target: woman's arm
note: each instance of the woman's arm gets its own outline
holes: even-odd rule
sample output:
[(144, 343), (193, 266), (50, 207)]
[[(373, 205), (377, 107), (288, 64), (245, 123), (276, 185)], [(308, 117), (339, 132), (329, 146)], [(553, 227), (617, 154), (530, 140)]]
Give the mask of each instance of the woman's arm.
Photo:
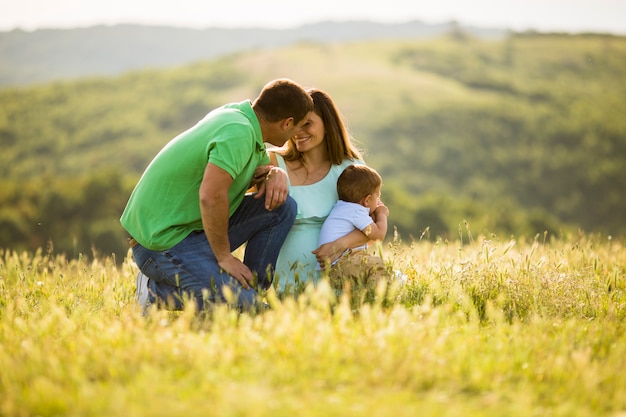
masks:
[(367, 244), (370, 239), (360, 230), (356, 229), (348, 234), (334, 241), (322, 245), (312, 252), (316, 257), (319, 264), (323, 267), (328, 260), (331, 263), (338, 258), (347, 249)]

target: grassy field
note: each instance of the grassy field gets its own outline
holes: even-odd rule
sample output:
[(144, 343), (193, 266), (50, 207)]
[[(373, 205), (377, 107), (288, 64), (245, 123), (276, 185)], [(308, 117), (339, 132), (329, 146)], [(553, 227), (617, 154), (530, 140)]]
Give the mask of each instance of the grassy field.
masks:
[(209, 319), (199, 319), (191, 309), (180, 313), (152, 311), (144, 318), (133, 301), (135, 267), (130, 259), (69, 260), (53, 254), (0, 252), (0, 415), (8, 416), (440, 416), (626, 416), (626, 242), (604, 236), (579, 235), (554, 239), (549, 236), (514, 240), (468, 236), (456, 242), (398, 242), (381, 247), (386, 259), (408, 276), (407, 285), (380, 292), (376, 301), (353, 307), (346, 297), (335, 298), (326, 284), (306, 289), (297, 300), (269, 292), (272, 310), (258, 316), (242, 315), (222, 307)]

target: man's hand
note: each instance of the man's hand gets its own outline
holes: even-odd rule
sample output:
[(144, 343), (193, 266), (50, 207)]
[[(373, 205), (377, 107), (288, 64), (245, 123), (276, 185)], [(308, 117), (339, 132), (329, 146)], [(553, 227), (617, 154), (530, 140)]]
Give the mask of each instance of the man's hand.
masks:
[[(270, 211), (281, 205), (286, 201), (288, 194), (288, 177), (286, 171), (278, 167), (268, 166), (263, 166), (269, 168), (264, 176), (260, 175), (263, 172), (262, 167), (258, 167), (253, 180), (257, 180), (256, 184), (258, 192), (255, 194), (254, 198), (258, 199), (265, 195), (265, 208)], [(259, 172), (259, 176), (257, 179), (257, 170)]]
[(263, 183), (264, 183), (265, 179), (269, 172), (274, 166), (272, 165), (261, 165), (256, 168), (251, 181), (249, 188), (254, 187), (258, 190)]
[(240, 283), (244, 289), (249, 290), (254, 283), (253, 280), (253, 275), (249, 268), (239, 259), (231, 255), (222, 260), (218, 260), (218, 265), (226, 272)]

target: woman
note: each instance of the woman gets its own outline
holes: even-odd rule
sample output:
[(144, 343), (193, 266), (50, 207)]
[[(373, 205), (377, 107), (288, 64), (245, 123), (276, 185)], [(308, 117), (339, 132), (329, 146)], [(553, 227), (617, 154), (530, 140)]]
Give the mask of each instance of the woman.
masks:
[(317, 268), (318, 261), (322, 264), (335, 259), (348, 247), (367, 243), (367, 237), (358, 230), (334, 242), (318, 247), (318, 240), (321, 227), (338, 198), (336, 189), (337, 179), (346, 167), (352, 164), (363, 164), (363, 159), (360, 153), (352, 143), (335, 103), (327, 93), (318, 89), (308, 89), (309, 93), (313, 99), (315, 109), (310, 118), (296, 135), (287, 141), (283, 147), (269, 150), (272, 163), (286, 170), (288, 174), (290, 196), (297, 201), (298, 210), (295, 222), (282, 247), (276, 264), (274, 282), (278, 281), (278, 287), (285, 293), (294, 293), (309, 282), (316, 283), (320, 277), (320, 272)]

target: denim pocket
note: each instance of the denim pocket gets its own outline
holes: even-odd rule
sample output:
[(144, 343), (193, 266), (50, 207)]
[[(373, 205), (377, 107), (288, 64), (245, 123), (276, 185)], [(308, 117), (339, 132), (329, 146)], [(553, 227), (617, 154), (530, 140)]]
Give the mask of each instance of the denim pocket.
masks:
[(158, 264), (154, 259), (150, 257), (140, 266), (140, 270), (148, 277), (156, 282), (161, 283), (165, 283), (172, 286), (179, 287), (177, 280), (169, 276), (165, 272)]

